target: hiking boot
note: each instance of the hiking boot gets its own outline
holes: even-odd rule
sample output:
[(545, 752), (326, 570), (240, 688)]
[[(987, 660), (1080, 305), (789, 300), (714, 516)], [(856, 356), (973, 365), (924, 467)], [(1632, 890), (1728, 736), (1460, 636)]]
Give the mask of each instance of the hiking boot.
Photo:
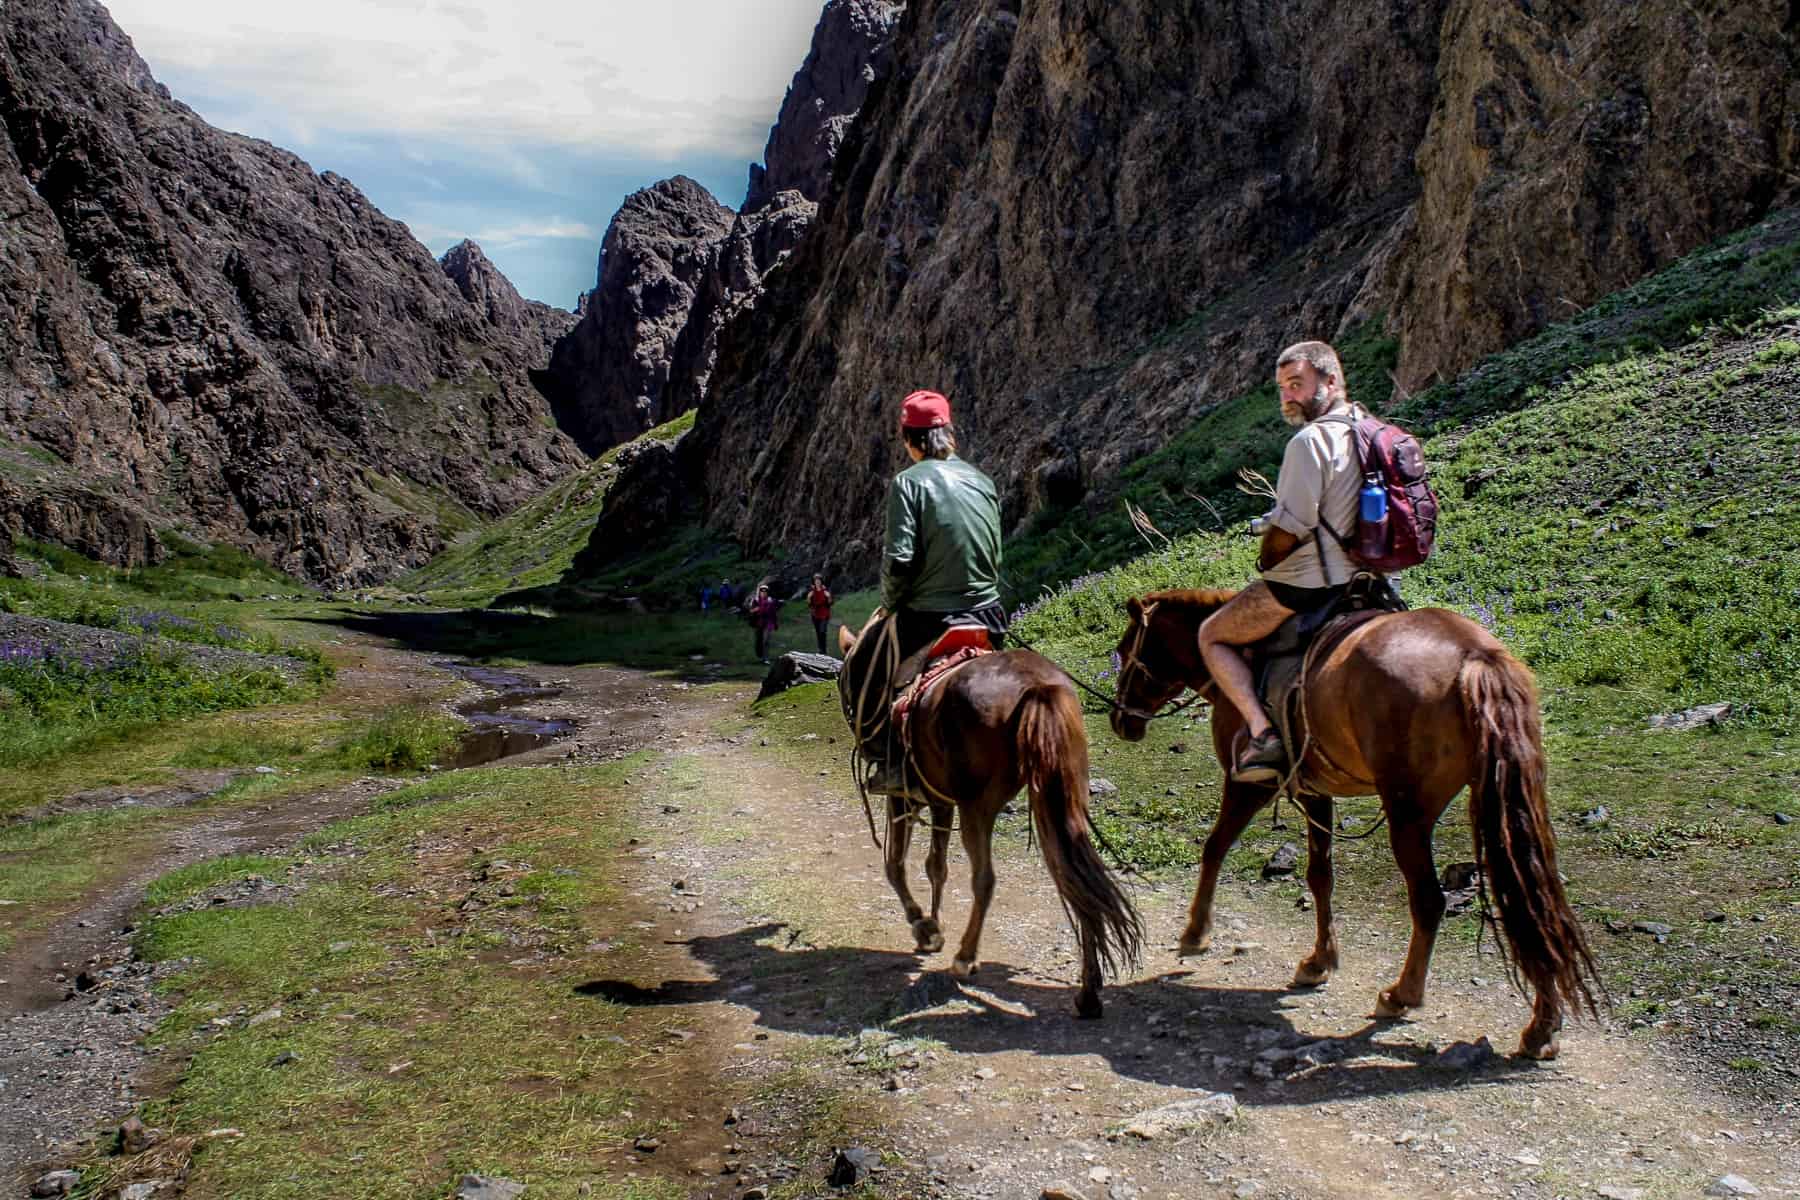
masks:
[(895, 763), (882, 763), (875, 766), (867, 777), (865, 785), (868, 792), (873, 795), (896, 796), (916, 795), (909, 784), (916, 781), (909, 781), (901, 764)]
[(1233, 782), (1255, 783), (1276, 782), (1280, 780), (1287, 765), (1286, 752), (1280, 737), (1273, 728), (1261, 736), (1250, 738), (1243, 752), (1238, 758), (1230, 775)]

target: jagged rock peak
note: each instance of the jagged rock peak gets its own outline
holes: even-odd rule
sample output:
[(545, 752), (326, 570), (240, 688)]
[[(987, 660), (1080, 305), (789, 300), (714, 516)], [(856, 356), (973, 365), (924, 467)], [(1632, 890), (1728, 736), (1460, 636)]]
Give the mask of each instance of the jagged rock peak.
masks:
[(722, 224), (728, 230), (733, 212), (700, 183), (684, 175), (676, 175), (639, 190), (628, 196), (610, 224), (606, 239), (609, 243), (624, 224), (624, 237), (658, 230), (676, 238), (688, 239), (715, 234)]
[(822, 11), (807, 58), (793, 79), (767, 143), (763, 164), (751, 164), (744, 212), (762, 209), (782, 190), (795, 190), (815, 202), (823, 198), (839, 146), (862, 105), (872, 82), (886, 70), (889, 40), (906, 6), (887, 0), (828, 0)]
[(505, 276), (484, 254), (478, 244), (469, 239), (464, 239), (444, 254), (439, 261), (445, 272), (465, 298), (483, 310), (489, 320), (501, 323), (518, 323), (524, 319), (525, 301)]
[(669, 410), (665, 396), (678, 340), (737, 215), (690, 177), (675, 176), (631, 194), (610, 223), (601, 248), (597, 286), (587, 298), (579, 321), (556, 346), (548, 369), (540, 378), (540, 386), (551, 399), (560, 421), (590, 453), (598, 453), (679, 414)]

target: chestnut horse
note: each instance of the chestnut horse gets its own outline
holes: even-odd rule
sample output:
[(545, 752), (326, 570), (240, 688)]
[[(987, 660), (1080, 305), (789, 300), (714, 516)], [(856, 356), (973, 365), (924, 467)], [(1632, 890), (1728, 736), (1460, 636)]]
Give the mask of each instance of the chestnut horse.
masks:
[[(1563, 893), (1548, 814), (1538, 700), (1532, 673), (1479, 625), (1446, 609), (1428, 609), (1381, 614), (1359, 625), (1311, 666), (1303, 691), (1311, 733), (1303, 777), (1329, 794), (1300, 796), (1308, 827), (1307, 882), (1315, 901), (1317, 928), (1314, 950), (1297, 967), (1294, 986), (1323, 985), (1339, 963), (1331, 911), (1333, 796), (1379, 795), (1389, 826), (1390, 845), (1407, 886), (1414, 931), (1397, 982), (1378, 993), (1376, 1016), (1395, 1017), (1424, 1003), (1428, 964), (1446, 903), (1433, 861), (1432, 830), (1453, 797), (1467, 786), (1475, 859), (1498, 910), (1509, 974), (1518, 986), (1521, 974), (1535, 992), (1532, 1019), (1521, 1035), (1518, 1054), (1543, 1059), (1555, 1057), (1565, 1007), (1597, 1014), (1595, 991), (1601, 987), (1583, 932)], [(1230, 592), (1175, 590), (1128, 600), (1130, 625), (1118, 646), (1120, 668), (1112, 729), (1127, 741), (1141, 740), (1153, 711), (1189, 687), (1205, 695), (1214, 684), (1197, 648), (1200, 624), (1234, 595)], [(1218, 817), (1204, 847), (1200, 877), (1178, 953), (1204, 952), (1212, 938), (1214, 897), (1223, 858), (1258, 811), (1276, 795), (1274, 785), (1233, 783), (1228, 776)], [(1217, 759), (1228, 772), (1245, 722), (1229, 703), (1216, 704), (1211, 725)]]
[[(1075, 1009), (1082, 1018), (1101, 1017), (1102, 961), (1109, 970), (1139, 961), (1142, 933), (1141, 920), (1098, 854), (1088, 833), (1088, 746), (1080, 707), (1067, 676), (1050, 661), (1027, 649), (986, 654), (959, 668), (915, 703), (909, 719), (910, 775), (920, 781), (926, 800), (887, 797), (888, 832), (884, 841), (885, 873), (901, 902), (921, 954), (937, 952), (944, 944), (939, 917), (947, 871), (946, 853), (954, 817), (970, 861), (973, 904), (968, 923), (950, 969), (964, 979), (977, 972), (979, 942), (995, 883), (990, 839), (999, 812), (1022, 789), (1027, 790), (1039, 848), (1079, 940), (1083, 968)], [(926, 865), (932, 896), (930, 917), (925, 916), (907, 887), (906, 862), (914, 821), (928, 814), (932, 843)], [(855, 672), (858, 635), (839, 627), (847, 679)], [(876, 650), (872, 620), (861, 636)]]

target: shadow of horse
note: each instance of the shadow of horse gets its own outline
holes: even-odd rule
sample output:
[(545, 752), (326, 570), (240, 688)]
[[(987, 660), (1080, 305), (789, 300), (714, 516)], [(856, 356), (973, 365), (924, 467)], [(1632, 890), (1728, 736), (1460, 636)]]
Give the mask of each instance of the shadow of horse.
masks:
[[(901, 1037), (932, 1039), (962, 1054), (1025, 1050), (1042, 1057), (1099, 1055), (1120, 1077), (1187, 1089), (1234, 1090), (1244, 1105), (1323, 1103), (1352, 1096), (1397, 1094), (1490, 1084), (1539, 1070), (1529, 1061), (1497, 1059), (1477, 1071), (1440, 1067), (1432, 1050), (1382, 1035), (1399, 1022), (1374, 1018), (1349, 1034), (1318, 1036), (1298, 1030), (1281, 1002), (1296, 995), (1291, 990), (1210, 986), (1184, 968), (1110, 988), (1119, 1019), (1098, 1025), (1068, 1012), (1067, 991), (1074, 981), (989, 960), (975, 982), (955, 979), (948, 971), (919, 971), (919, 958), (913, 953), (849, 947), (804, 948), (783, 924), (770, 923), (681, 941), (715, 976), (710, 980), (665, 980), (651, 986), (624, 979), (594, 979), (575, 986), (575, 993), (630, 1007), (731, 1003), (749, 1009), (763, 1029), (814, 1036), (848, 1036), (875, 1025)], [(1245, 1085), (1258, 1054), (1268, 1056), (1279, 1083), (1258, 1081)], [(1080, 968), (1073, 960), (1066, 965), (1071, 978)]]

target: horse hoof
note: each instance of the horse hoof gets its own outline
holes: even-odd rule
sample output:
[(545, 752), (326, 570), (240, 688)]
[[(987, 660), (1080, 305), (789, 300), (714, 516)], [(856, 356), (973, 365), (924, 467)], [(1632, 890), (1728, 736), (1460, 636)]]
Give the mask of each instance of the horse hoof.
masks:
[(967, 979), (974, 976), (979, 968), (979, 963), (972, 960), (966, 961), (960, 958), (953, 960), (950, 969), (954, 977)]
[(1298, 988), (1312, 988), (1322, 986), (1328, 982), (1332, 973), (1331, 969), (1313, 966), (1303, 962), (1296, 970), (1291, 986)]
[(1209, 933), (1196, 938), (1184, 935), (1177, 946), (1177, 956), (1181, 958), (1198, 956), (1206, 952), (1211, 945), (1212, 937)]
[(943, 948), (944, 938), (936, 923), (927, 919), (913, 925), (917, 952), (923, 954), (935, 953)]
[(1079, 1019), (1092, 1020), (1101, 1018), (1103, 1014), (1103, 1004), (1098, 995), (1089, 995), (1084, 993), (1078, 996), (1076, 1002), (1076, 1014)]
[(1522, 1036), (1516, 1057), (1540, 1061), (1549, 1061), (1555, 1059), (1560, 1051), (1560, 1039), (1553, 1034), (1546, 1036), (1528, 1030)]
[(1397, 1018), (1405, 1016), (1409, 1009), (1417, 1006), (1405, 1004), (1394, 998), (1392, 992), (1384, 990), (1378, 994), (1373, 1015), (1378, 1018)]

